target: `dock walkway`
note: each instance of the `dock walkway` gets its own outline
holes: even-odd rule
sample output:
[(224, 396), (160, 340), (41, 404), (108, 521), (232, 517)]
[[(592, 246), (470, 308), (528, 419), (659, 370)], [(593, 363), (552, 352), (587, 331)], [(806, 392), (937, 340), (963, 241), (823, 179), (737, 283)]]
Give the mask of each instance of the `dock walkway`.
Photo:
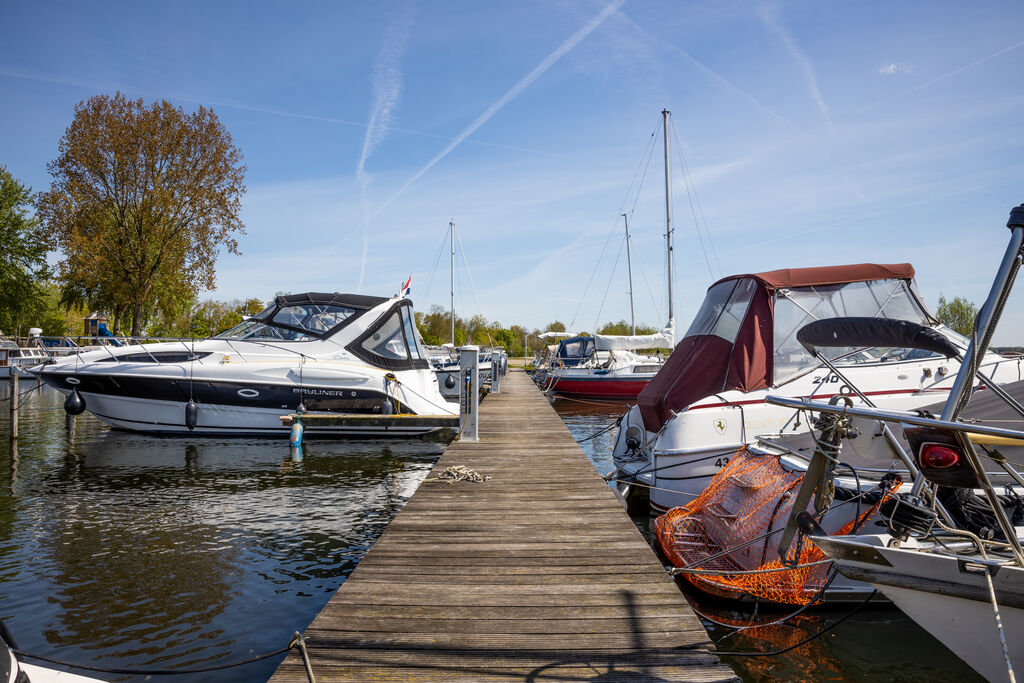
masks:
[[(488, 680), (711, 681), (738, 680), (731, 670), (706, 650), (711, 646), (705, 631), (651, 549), (548, 402), (524, 372), (511, 370), (498, 393), (481, 403), (479, 442), (454, 441), (422, 484), (304, 634), (317, 681), (422, 680)], [(482, 483), (463, 481), (451, 485), (431, 478), (454, 465), (464, 465), (492, 478)], [(301, 658), (294, 650), (277, 670), (271, 681), (307, 681)]]

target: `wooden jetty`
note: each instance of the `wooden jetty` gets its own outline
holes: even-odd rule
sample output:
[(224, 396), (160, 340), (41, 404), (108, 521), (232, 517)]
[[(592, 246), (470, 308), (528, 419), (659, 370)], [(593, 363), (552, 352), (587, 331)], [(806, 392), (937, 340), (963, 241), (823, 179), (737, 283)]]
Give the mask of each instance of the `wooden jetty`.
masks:
[[(304, 633), (313, 671), (318, 681), (421, 680), (469, 680), (730, 681), (739, 679), (711, 653), (706, 632), (655, 555), (545, 398), (523, 371), (510, 371), (498, 394), (491, 394), (480, 408), (480, 441), (454, 441), (403, 509)], [(293, 649), (271, 681), (307, 681), (303, 660)], [(433, 477), (459, 464), (491, 479), (448, 484)]]

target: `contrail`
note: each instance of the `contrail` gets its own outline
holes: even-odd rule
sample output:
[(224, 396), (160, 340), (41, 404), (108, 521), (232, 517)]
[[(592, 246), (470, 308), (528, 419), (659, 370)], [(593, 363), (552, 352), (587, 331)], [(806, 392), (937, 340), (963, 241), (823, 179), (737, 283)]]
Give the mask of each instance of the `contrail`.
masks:
[(761, 5), (758, 10), (763, 21), (770, 31), (780, 39), (803, 70), (808, 89), (824, 118), (829, 132), (834, 133), (832, 117), (819, 89), (814, 68), (807, 56), (800, 50), (789, 31), (779, 22), (777, 8), (773, 5)]
[(897, 95), (878, 102), (861, 109), (859, 113), (863, 113), (882, 105), (918, 91), (959, 74), (960, 73), (991, 60), (1024, 45), (1024, 41), (1021, 41), (1000, 50), (996, 52), (953, 70), (943, 75), (928, 81)]
[(328, 250), (331, 251), (350, 237), (355, 231), (360, 229), (398, 198), (420, 178), (483, 125), (513, 99), (526, 89), (560, 59), (583, 40), (624, 4), (626, 0), (614, 0), (597, 15), (571, 36), (526, 76), (514, 85), (511, 89), (461, 132), (438, 154), (408, 180), (388, 199), (374, 211), (359, 225)]
[(650, 34), (628, 17), (623, 14), (622, 19), (641, 35), (645, 41), (659, 44), (668, 49), (679, 54), (692, 65), (709, 77), (733, 92), (748, 100), (758, 108), (795, 130), (799, 130), (796, 124), (764, 104), (751, 94), (730, 81), (694, 57), (689, 53), (664, 39)]
[[(4, 68), (0, 68), (0, 77), (63, 85), (99, 92), (119, 91), (128, 94), (155, 99), (166, 99), (178, 102), (201, 104), (205, 106), (233, 109), (282, 117), (336, 124), (366, 129), (369, 124), (365, 122), (294, 112), (263, 106), (224, 100), (213, 100), (206, 98), (162, 92), (158, 93), (130, 86), (81, 80), (50, 74), (32, 73)], [(382, 129), (390, 133), (398, 133), (449, 141), (451, 137), (417, 130), (389, 126)], [(468, 141), (474, 145), (542, 154), (549, 152), (518, 146), (486, 142)]]
[(387, 135), (392, 119), (392, 111), (398, 103), (402, 94), (403, 84), (400, 61), (405, 49), (412, 20), (414, 7), (412, 0), (407, 0), (398, 5), (395, 23), (389, 28), (377, 57), (371, 80), (374, 100), (356, 173), (361, 189), (361, 203), (363, 210), (363, 246), (357, 292), (361, 292), (363, 283), (369, 245), (367, 229), (369, 222), (368, 192), (373, 177), (365, 171), (366, 160)]

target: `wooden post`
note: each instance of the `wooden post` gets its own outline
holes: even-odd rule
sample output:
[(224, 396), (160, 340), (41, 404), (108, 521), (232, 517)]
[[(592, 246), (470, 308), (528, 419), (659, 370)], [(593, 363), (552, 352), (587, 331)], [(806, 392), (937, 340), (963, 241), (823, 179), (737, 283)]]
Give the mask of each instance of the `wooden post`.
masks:
[(19, 376), (16, 368), (11, 366), (10, 383), (11, 390), (10, 403), (10, 418), (11, 422), (10, 437), (12, 442), (17, 441), (18, 437), (18, 414), (19, 392)]

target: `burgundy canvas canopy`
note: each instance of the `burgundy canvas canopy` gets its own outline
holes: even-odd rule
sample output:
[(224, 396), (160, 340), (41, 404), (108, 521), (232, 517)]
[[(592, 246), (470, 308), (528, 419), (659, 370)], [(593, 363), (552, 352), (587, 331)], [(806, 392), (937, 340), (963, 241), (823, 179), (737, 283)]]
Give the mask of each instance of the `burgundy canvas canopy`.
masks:
[(637, 398), (646, 429), (657, 432), (671, 415), (706, 397), (728, 390), (752, 391), (770, 386), (773, 376), (773, 303), (775, 290), (783, 288), (799, 288), (893, 279), (910, 281), (914, 275), (914, 268), (908, 263), (897, 264), (860, 264), (780, 270), (731, 276), (721, 279), (709, 288), (709, 292), (723, 283), (745, 280), (753, 281), (756, 285), (737, 333), (732, 341), (715, 334), (693, 329), (680, 342), (662, 368)]

